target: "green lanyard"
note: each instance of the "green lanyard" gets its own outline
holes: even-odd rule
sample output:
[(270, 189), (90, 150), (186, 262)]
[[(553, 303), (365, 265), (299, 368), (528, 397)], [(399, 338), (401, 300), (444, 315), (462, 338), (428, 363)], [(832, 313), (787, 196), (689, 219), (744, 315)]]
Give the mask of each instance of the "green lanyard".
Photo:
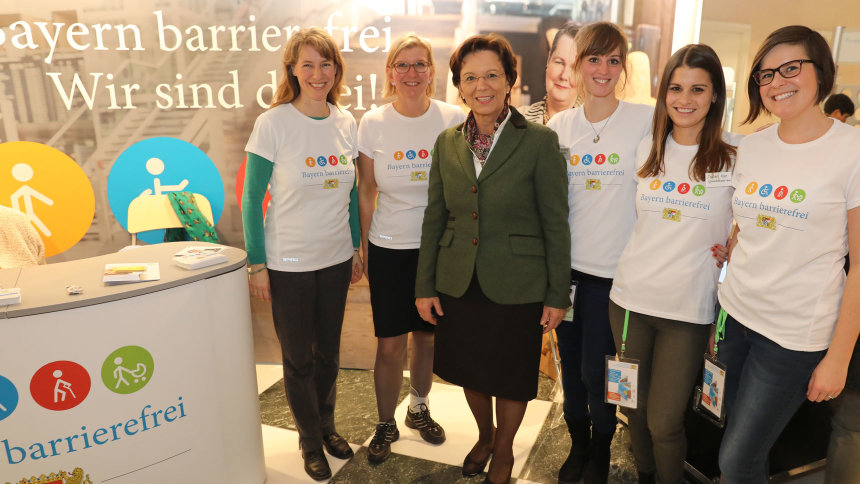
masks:
[(624, 327), (623, 326), (622, 338), (621, 353), (621, 357), (624, 358), (624, 354), (626, 350), (626, 343), (628, 326), (629, 318), (629, 310), (625, 310)]
[(714, 337), (714, 356), (716, 356), (718, 351), (718, 342), (725, 339), (725, 325), (728, 314), (725, 310), (721, 308), (718, 316), (716, 325), (717, 325)]

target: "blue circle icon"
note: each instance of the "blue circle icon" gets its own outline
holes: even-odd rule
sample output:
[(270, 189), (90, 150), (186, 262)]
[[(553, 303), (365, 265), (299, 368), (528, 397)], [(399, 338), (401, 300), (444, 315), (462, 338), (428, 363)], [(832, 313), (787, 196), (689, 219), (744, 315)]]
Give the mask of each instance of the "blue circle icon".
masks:
[(582, 157), (582, 164), (585, 165), (589, 165), (593, 162), (593, 158), (592, 155), (588, 154), (587, 154)]
[[(137, 142), (124, 151), (115, 161), (108, 176), (107, 187), (108, 202), (115, 218), (124, 229), (128, 229), (128, 208), (132, 200), (140, 196), (163, 195), (173, 191), (183, 191), (201, 194), (209, 200), (213, 214), (213, 222), (217, 224), (223, 211), (225, 194), (222, 178), (215, 165), (204, 152), (192, 144), (180, 139), (169, 137), (156, 137)], [(154, 230), (138, 234), (138, 238), (150, 244), (163, 242), (164, 230)]]
[(10, 380), (0, 375), (0, 422), (12, 414), (17, 407), (19, 399), (18, 391)]
[(416, 153), (414, 150), (410, 150), (406, 152), (406, 157), (410, 160), (414, 159), (416, 157)]
[(669, 192), (671, 192), (675, 187), (675, 182), (669, 181), (667, 181), (663, 186), (664, 191)]
[(325, 156), (319, 156), (317, 159), (317, 163), (320, 167), (324, 167), (326, 164), (327, 160)]
[(767, 197), (772, 192), (773, 188), (774, 187), (770, 184), (763, 184), (759, 190), (759, 195), (762, 197)]

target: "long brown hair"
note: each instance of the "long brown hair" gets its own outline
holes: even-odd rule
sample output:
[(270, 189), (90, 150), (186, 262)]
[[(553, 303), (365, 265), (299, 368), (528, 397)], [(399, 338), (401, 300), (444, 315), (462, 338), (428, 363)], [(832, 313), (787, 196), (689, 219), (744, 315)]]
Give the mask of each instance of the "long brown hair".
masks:
[(665, 143), (673, 128), (673, 123), (667, 112), (666, 97), (672, 75), (678, 67), (699, 68), (707, 72), (713, 85), (714, 99), (710, 106), (700, 133), (697, 153), (690, 162), (689, 175), (693, 180), (703, 181), (708, 173), (730, 169), (737, 149), (723, 140), (721, 127), (726, 98), (725, 82), (721, 64), (717, 55), (711, 47), (701, 44), (690, 44), (680, 49), (668, 60), (660, 82), (654, 116), (651, 149), (647, 160), (637, 173), (642, 178), (658, 176), (665, 172)]
[(303, 46), (308, 45), (318, 52), (324, 58), (330, 60), (335, 64), (336, 70), (334, 82), (327, 95), (327, 102), (337, 106), (342, 88), (345, 65), (339, 49), (331, 37), (325, 30), (315, 27), (300, 30), (292, 34), (285, 47), (282, 60), (284, 75), (277, 88), (269, 109), (279, 105), (289, 103), (295, 100), (300, 95), (300, 87), (297, 78), (292, 71), (298, 60), (299, 52)]

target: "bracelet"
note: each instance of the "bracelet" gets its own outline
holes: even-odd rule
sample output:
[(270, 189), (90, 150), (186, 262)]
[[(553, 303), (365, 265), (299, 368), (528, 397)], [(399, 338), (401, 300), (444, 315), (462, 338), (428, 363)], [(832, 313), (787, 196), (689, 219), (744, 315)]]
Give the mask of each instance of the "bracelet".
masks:
[(263, 266), (257, 269), (253, 270), (249, 267), (247, 268), (248, 272), (249, 275), (253, 275), (263, 271), (264, 270), (268, 268), (264, 265)]

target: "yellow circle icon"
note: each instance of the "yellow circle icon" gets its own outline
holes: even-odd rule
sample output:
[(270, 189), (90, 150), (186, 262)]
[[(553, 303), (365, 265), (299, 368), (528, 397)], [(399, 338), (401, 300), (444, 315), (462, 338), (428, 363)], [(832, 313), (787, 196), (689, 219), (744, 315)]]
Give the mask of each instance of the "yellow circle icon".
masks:
[(59, 254), (74, 246), (85, 235), (93, 220), (95, 201), (92, 187), (86, 175), (73, 159), (56, 149), (39, 143), (18, 141), (0, 144), (0, 204), (16, 209), (27, 215), (45, 245), (47, 257)]
[(746, 194), (753, 194), (757, 190), (758, 186), (757, 182), (753, 181), (748, 184), (745, 190)]
[(658, 179), (656, 179), (651, 182), (650, 187), (653, 190), (657, 190), (661, 185), (661, 181)]

